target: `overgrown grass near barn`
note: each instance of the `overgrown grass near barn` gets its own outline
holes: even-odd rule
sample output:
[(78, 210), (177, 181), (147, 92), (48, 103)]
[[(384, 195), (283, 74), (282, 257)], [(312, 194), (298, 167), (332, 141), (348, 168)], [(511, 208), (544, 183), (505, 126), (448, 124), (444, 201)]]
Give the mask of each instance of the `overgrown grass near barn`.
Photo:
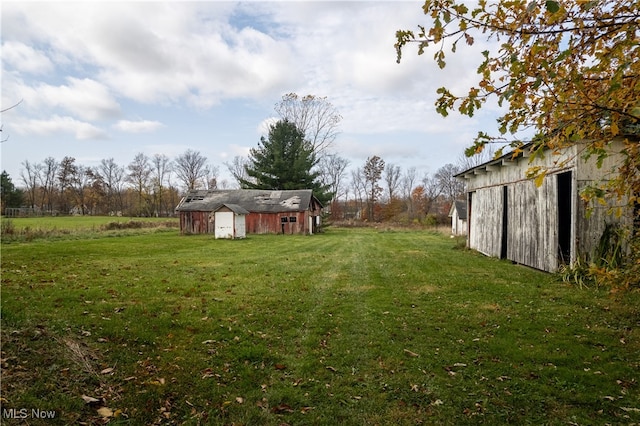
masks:
[(52, 217), (11, 218), (3, 218), (0, 230), (1, 238), (4, 243), (19, 241), (31, 241), (39, 239), (78, 238), (93, 238), (108, 235), (118, 235), (145, 232), (154, 232), (179, 228), (178, 218), (135, 218), (100, 216), (66, 216)]
[[(6, 415), (21, 409), (56, 412), (54, 423), (169, 424), (321, 425), (404, 424), (628, 424), (640, 422), (640, 294), (617, 294), (573, 288), (550, 275), (455, 248), (455, 241), (432, 232), (336, 228), (315, 236), (252, 235), (243, 240), (215, 240), (210, 236), (181, 236), (176, 232), (47, 240), (2, 245), (2, 414)], [(30, 416), (30, 425), (40, 421)]]

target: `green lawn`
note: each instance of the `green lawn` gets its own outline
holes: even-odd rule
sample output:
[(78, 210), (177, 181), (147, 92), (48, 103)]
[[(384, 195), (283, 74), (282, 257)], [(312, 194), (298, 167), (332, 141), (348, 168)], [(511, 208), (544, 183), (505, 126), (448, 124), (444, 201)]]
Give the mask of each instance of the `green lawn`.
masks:
[[(455, 241), (433, 232), (329, 228), (325, 234), (310, 236), (251, 236), (244, 240), (215, 240), (209, 236), (180, 236), (176, 230), (115, 235), (98, 230), (90, 237), (43, 239), (2, 244), (2, 424), (11, 410), (28, 409), (28, 424), (108, 423), (113, 424), (357, 425), (474, 424), (631, 424), (640, 422), (640, 294), (581, 290), (561, 282), (557, 277), (455, 248)], [(55, 411), (54, 421), (33, 419), (31, 409)]]

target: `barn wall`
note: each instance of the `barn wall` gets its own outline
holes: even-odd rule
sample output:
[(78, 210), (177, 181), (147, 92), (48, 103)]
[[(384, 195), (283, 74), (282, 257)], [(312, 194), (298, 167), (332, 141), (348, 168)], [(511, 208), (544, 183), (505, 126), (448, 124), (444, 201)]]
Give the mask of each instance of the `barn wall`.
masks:
[(555, 271), (558, 266), (557, 175), (551, 175), (546, 178), (538, 188), (532, 180), (521, 180), (514, 182), (505, 182), (501, 185), (477, 189), (473, 194), (471, 214), (469, 246), (487, 255), (495, 257), (504, 257), (515, 262), (546, 271)]
[[(577, 216), (577, 235), (576, 244), (579, 255), (590, 259), (604, 231), (606, 224), (618, 222), (623, 226), (632, 226), (633, 214), (627, 207), (627, 198), (623, 196), (622, 200), (614, 200), (606, 205), (590, 205), (579, 199), (576, 206)], [(577, 185), (578, 193), (599, 180), (613, 178), (622, 159), (620, 154), (614, 154), (604, 159), (600, 168), (596, 167), (593, 159), (585, 166), (579, 168), (577, 175)], [(620, 152), (624, 147), (621, 141), (616, 141), (611, 148), (613, 152)]]
[(507, 258), (515, 262), (546, 271), (554, 271), (557, 267), (558, 242), (557, 235), (557, 205), (556, 176), (548, 176), (539, 188), (531, 181), (524, 181), (513, 183), (507, 187), (508, 200), (507, 205)]
[(193, 211), (180, 211), (180, 230), (182, 234), (204, 234), (214, 231), (210, 229), (209, 218), (209, 212)]
[(466, 217), (460, 217), (458, 210), (455, 208), (453, 208), (451, 217), (452, 225), (451, 234), (457, 236), (466, 235), (467, 231), (467, 226)]
[[(281, 218), (286, 217), (287, 221), (284, 225), (284, 234), (305, 234), (307, 231), (307, 212), (287, 212), (285, 213), (251, 213), (246, 216), (245, 223), (246, 233), (263, 234), (280, 234), (283, 232)], [(290, 217), (295, 217), (297, 221), (293, 222), (288, 221)]]
[(487, 188), (479, 189), (472, 193), (472, 199), (470, 219), (470, 232), (468, 236), (470, 248), (474, 249), (488, 256), (500, 257), (501, 251), (502, 213), (502, 188), (496, 186)]
[[(584, 161), (578, 146), (573, 146), (559, 155), (550, 153), (532, 162), (527, 158), (520, 158), (516, 161), (507, 161), (476, 170), (474, 175), (468, 177), (467, 185), (471, 201), (469, 208), (470, 217), (468, 242), (470, 247), (490, 256), (505, 257), (515, 262), (547, 271), (556, 271), (560, 265), (561, 234), (568, 231), (570, 256), (568, 261), (573, 262), (578, 258), (592, 254), (607, 223), (618, 221), (629, 224), (632, 219), (628, 212), (619, 219), (610, 214), (611, 205), (589, 208), (579, 197), (580, 191), (595, 182), (612, 178), (620, 158), (618, 154), (607, 157), (600, 168), (596, 167), (596, 158)], [(551, 170), (538, 188), (532, 180), (526, 178), (526, 172), (533, 164)], [(572, 173), (564, 178), (569, 190), (567, 194), (559, 190), (559, 176), (568, 172)], [(571, 198), (569, 202), (570, 217), (565, 216), (567, 208), (562, 202), (567, 196)], [(621, 144), (613, 144), (613, 151), (620, 149)], [(625, 199), (617, 201), (622, 206), (626, 204)]]
[[(286, 217), (287, 221), (284, 225), (284, 234), (304, 234), (308, 233), (310, 212), (303, 211), (303, 212), (269, 213), (251, 213), (245, 216), (245, 233), (262, 234), (282, 234), (282, 226), (281, 217)], [(186, 234), (201, 234), (210, 233), (215, 235), (216, 230), (214, 226), (213, 213), (196, 211), (180, 211), (180, 225), (181, 233)], [(290, 217), (296, 217), (295, 223), (290, 221)]]

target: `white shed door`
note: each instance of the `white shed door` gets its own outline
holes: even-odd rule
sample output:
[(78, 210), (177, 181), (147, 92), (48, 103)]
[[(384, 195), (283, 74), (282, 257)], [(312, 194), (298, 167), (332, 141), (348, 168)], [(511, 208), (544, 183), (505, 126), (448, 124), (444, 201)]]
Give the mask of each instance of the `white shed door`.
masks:
[(235, 237), (238, 238), (245, 238), (246, 236), (246, 230), (245, 215), (237, 215), (235, 221), (236, 233)]
[(215, 212), (215, 239), (234, 239), (234, 212)]

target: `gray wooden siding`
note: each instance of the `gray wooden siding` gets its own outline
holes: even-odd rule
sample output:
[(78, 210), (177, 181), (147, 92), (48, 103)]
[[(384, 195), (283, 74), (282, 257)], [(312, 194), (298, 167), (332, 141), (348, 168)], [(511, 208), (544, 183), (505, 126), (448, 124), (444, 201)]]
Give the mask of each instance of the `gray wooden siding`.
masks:
[(528, 265), (541, 270), (549, 271), (557, 269), (557, 205), (556, 176), (551, 176), (546, 179), (541, 187), (536, 187), (533, 181), (521, 181), (508, 186), (508, 207), (507, 258), (518, 263)]
[(499, 257), (501, 248), (502, 216), (502, 191), (501, 187), (490, 187), (475, 191), (472, 196), (472, 202), (470, 218), (470, 227), (469, 244), (470, 248), (477, 250), (485, 255)]
[[(468, 243), (469, 247), (487, 255), (498, 257), (504, 255), (512, 261), (546, 271), (557, 271), (560, 265), (559, 248), (562, 244), (569, 255), (568, 261), (575, 262), (578, 257), (589, 257), (593, 252), (607, 223), (618, 221), (629, 225), (633, 218), (628, 209), (622, 211), (622, 218), (611, 214), (611, 206), (597, 206), (590, 211), (579, 195), (585, 187), (603, 179), (610, 179), (615, 173), (620, 160), (619, 154), (614, 154), (606, 159), (600, 168), (596, 168), (595, 157), (585, 161), (577, 144), (557, 154), (549, 152), (542, 158), (537, 158), (531, 163), (525, 156), (512, 160), (506, 157), (469, 170), (463, 174), (471, 197)], [(527, 169), (535, 165), (550, 170), (540, 187), (525, 177)], [(503, 212), (506, 207), (507, 215), (506, 238), (503, 240)], [(571, 179), (564, 175), (561, 185), (563, 189), (559, 192), (559, 176), (571, 171)], [(623, 145), (614, 142), (611, 148), (613, 154)], [(507, 205), (504, 205), (504, 191), (507, 187)], [(626, 199), (617, 201), (621, 207), (626, 204)], [(502, 248), (506, 240), (506, 253)]]

